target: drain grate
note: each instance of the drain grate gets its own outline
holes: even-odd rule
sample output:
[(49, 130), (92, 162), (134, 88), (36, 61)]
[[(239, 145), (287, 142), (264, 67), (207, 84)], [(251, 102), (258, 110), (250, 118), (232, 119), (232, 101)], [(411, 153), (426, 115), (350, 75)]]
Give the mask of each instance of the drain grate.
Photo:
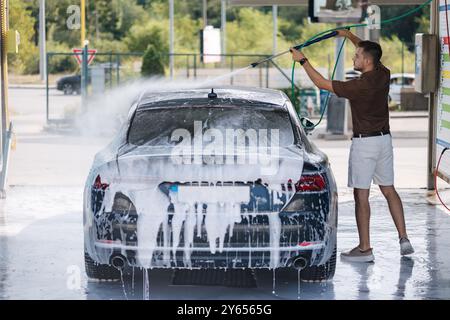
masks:
[(220, 269), (197, 269), (193, 270), (177, 269), (173, 271), (172, 282), (173, 285), (187, 285), (210, 286), (224, 286), (229, 287), (252, 288), (257, 287), (255, 273), (253, 269), (230, 269), (226, 270)]

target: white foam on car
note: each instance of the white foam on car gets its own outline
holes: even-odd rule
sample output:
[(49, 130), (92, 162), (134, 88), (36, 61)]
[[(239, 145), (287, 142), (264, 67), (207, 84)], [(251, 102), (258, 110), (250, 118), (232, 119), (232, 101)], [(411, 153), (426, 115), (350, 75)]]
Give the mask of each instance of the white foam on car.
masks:
[[(129, 197), (134, 204), (138, 214), (138, 245), (137, 256), (140, 265), (149, 268), (153, 266), (152, 258), (154, 249), (157, 248), (157, 236), (162, 224), (164, 235), (164, 248), (171, 248), (172, 256), (166, 254), (164, 260), (166, 264), (174, 259), (177, 251), (183, 250), (184, 262), (187, 267), (191, 265), (190, 256), (194, 241), (194, 230), (197, 226), (197, 235), (201, 235), (201, 228), (203, 217), (202, 207), (203, 203), (207, 206), (204, 223), (211, 253), (222, 252), (226, 233), (231, 237), (235, 223), (240, 223), (243, 217), (241, 213), (241, 204), (250, 202), (249, 187), (227, 186), (214, 186), (210, 187), (198, 186), (180, 186), (176, 196), (171, 192), (170, 199), (159, 190), (158, 186), (161, 181), (222, 181), (231, 179), (241, 181), (253, 181), (262, 176), (258, 166), (244, 165), (237, 166), (215, 165), (211, 166), (181, 165), (174, 166), (162, 161), (152, 161), (151, 165), (145, 159), (135, 159), (120, 160), (121, 179), (117, 177), (117, 173), (115, 169), (105, 167), (99, 175), (112, 182), (106, 191), (103, 203), (105, 211), (111, 211), (115, 193), (120, 192)], [(275, 214), (269, 214), (270, 234), (270, 239), (271, 267), (277, 267), (279, 259), (279, 246), (281, 226), (280, 218)], [(272, 185), (277, 185), (293, 177), (288, 172), (294, 172), (294, 166), (288, 170), (281, 170), (280, 175), (271, 177)], [(168, 218), (167, 208), (172, 200), (174, 206), (174, 213), (170, 229), (167, 222)], [(184, 248), (179, 248), (181, 231), (184, 224)], [(297, 160), (290, 165), (295, 164), (295, 171), (303, 166)], [(128, 184), (125, 177), (135, 182)], [(261, 213), (257, 207), (255, 214)], [(154, 180), (148, 177), (161, 177)]]
[(176, 201), (183, 203), (190, 203), (194, 198), (197, 202), (208, 203), (222, 203), (229, 202), (231, 198), (233, 203), (248, 203), (250, 200), (250, 190), (249, 186), (222, 186), (218, 187), (214, 186), (182, 186), (178, 186)]
[[(139, 265), (147, 268), (156, 267), (168, 267), (177, 262), (176, 253), (182, 251), (184, 267), (191, 267), (191, 254), (193, 250), (195, 232), (200, 237), (204, 215), (204, 225), (208, 239), (210, 253), (222, 252), (227, 231), (231, 239), (235, 223), (241, 223), (243, 219), (265, 214), (269, 217), (270, 237), (270, 246), (263, 248), (270, 252), (270, 269), (280, 266), (280, 249), (281, 221), (278, 212), (264, 212), (257, 206), (268, 199), (257, 199), (257, 205), (254, 212), (241, 213), (241, 203), (247, 203), (250, 197), (248, 187), (216, 185), (220, 181), (251, 181), (262, 180), (274, 200), (274, 204), (280, 204), (279, 196), (286, 195), (288, 201), (295, 194), (287, 188), (287, 181), (298, 181), (303, 167), (303, 150), (292, 156), (284, 155), (278, 159), (280, 165), (276, 175), (264, 175), (264, 171), (258, 165), (242, 164), (229, 165), (225, 164), (201, 165), (192, 164), (188, 165), (172, 164), (167, 155), (150, 156), (143, 151), (131, 155), (127, 155), (99, 167), (96, 171), (109, 186), (105, 191), (103, 204), (105, 211), (111, 211), (115, 193), (121, 192), (130, 198), (136, 208), (138, 216), (137, 232), (138, 236), (137, 256)], [(171, 190), (168, 198), (158, 187), (164, 181), (180, 183), (206, 181), (212, 186), (180, 186), (176, 195)], [(159, 250), (163, 249), (163, 260), (152, 259), (155, 248)], [(171, 201), (174, 205), (174, 212), (170, 228), (168, 209)], [(163, 235), (162, 247), (156, 242), (161, 227)], [(184, 247), (180, 248), (180, 237), (183, 228)], [(314, 234), (312, 241), (330, 239), (320, 239), (319, 234)], [(203, 204), (206, 204), (206, 212), (203, 212)], [(253, 249), (249, 247), (249, 251), (250, 256)], [(107, 257), (103, 257), (103, 261), (108, 261)], [(321, 210), (322, 215), (328, 214)], [(96, 178), (92, 175), (92, 182)]]
[[(218, 248), (221, 253), (223, 250), (225, 236), (228, 230), (229, 237), (232, 237), (233, 233), (234, 224), (241, 222), (241, 204), (247, 204), (250, 200), (250, 190), (249, 186), (214, 186), (210, 187), (206, 186), (178, 186), (177, 192), (171, 191), (170, 197), (175, 209), (175, 220), (182, 219), (185, 221), (184, 229), (185, 253), (186, 260), (190, 265), (190, 255), (189, 248), (191, 248), (194, 242), (194, 228), (197, 227), (197, 235), (201, 235), (201, 225), (203, 217), (202, 211), (204, 202), (207, 206), (207, 211), (205, 219), (205, 226), (210, 248), (210, 252), (214, 254)], [(172, 251), (175, 253), (178, 242), (174, 242)], [(194, 205), (197, 203), (197, 211)], [(178, 233), (178, 230), (173, 231)], [(218, 239), (219, 244), (216, 243)]]

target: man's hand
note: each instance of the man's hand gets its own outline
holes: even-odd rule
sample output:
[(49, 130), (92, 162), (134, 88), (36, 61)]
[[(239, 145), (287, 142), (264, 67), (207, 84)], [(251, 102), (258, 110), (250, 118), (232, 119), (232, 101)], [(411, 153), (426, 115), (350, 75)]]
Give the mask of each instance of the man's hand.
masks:
[[(310, 63), (307, 63), (303, 65), (303, 66), (307, 74), (315, 85), (319, 88), (333, 92), (332, 83), (331, 81), (326, 79), (318, 72), (314, 69)], [(301, 59), (306, 58), (302, 52), (292, 47), (290, 50), (291, 51), (293, 60), (299, 62)]]
[(305, 57), (302, 52), (292, 47), (291, 46), (290, 51), (292, 54), (292, 59), (297, 62), (299, 62), (302, 58), (306, 58)]

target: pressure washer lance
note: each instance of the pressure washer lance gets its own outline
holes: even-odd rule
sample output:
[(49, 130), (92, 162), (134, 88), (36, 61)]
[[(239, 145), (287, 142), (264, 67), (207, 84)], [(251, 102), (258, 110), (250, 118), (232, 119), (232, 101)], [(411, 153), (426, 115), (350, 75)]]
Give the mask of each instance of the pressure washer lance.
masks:
[[(299, 50), (303, 48), (313, 44), (332, 37), (336, 36), (338, 33), (337, 31), (333, 31), (331, 32), (320, 37), (319, 37), (300, 45), (294, 46), (295, 49)], [(260, 64), (276, 58), (280, 56), (290, 52), (290, 49), (285, 51), (256, 62), (250, 64), (250, 66), (254, 68), (255, 67)]]

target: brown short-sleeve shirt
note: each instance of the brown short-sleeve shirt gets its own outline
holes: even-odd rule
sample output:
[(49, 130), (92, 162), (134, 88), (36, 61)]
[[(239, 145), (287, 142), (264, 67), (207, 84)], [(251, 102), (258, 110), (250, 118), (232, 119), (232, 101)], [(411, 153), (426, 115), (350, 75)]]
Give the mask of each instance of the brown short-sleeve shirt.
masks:
[(350, 102), (352, 116), (353, 130), (354, 134), (365, 134), (383, 131), (384, 132), (389, 130), (389, 121), (388, 98), (390, 79), (390, 70), (386, 68), (383, 64), (379, 63), (375, 69), (364, 73), (357, 79), (346, 81), (332, 81), (332, 86), (335, 93), (338, 97), (346, 97)]

